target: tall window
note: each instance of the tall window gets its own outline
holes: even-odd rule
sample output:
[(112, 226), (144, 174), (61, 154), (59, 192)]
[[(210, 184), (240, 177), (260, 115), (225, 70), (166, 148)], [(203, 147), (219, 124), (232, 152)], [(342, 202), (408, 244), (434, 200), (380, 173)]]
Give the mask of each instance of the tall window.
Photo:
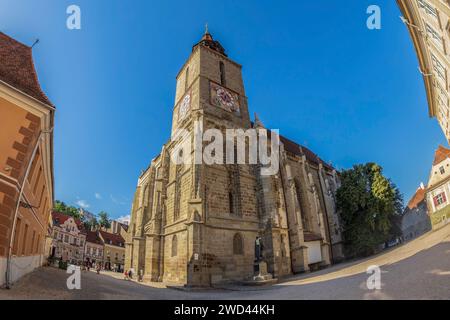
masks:
[(16, 225), (14, 233), (14, 237), (13, 252), (14, 254), (18, 254), (19, 239), (21, 228), (21, 219), (19, 218), (17, 218)]
[(35, 156), (32, 163), (29, 173), (27, 178), (29, 183), (31, 183), (35, 168), (37, 163), (39, 159), (39, 148), (36, 152)]
[(295, 180), (295, 185), (298, 203), (301, 212), (301, 216), (303, 228), (305, 230), (309, 230), (310, 228), (310, 222), (308, 217), (308, 213), (306, 209), (306, 206), (304, 202), (304, 198), (302, 194), (302, 190), (300, 188), (300, 182), (297, 180)]
[(172, 239), (171, 256), (173, 257), (177, 256), (177, 237), (175, 234), (172, 238)]
[(234, 204), (233, 193), (231, 192), (229, 192), (229, 210), (231, 214), (234, 214), (235, 213)]
[(439, 169), (441, 174), (444, 174), (445, 173), (445, 169), (442, 165)]
[(40, 235), (38, 235), (36, 243), (35, 253), (41, 253), (39, 252), (40, 240)]
[(42, 173), (42, 167), (40, 167), (38, 173), (38, 175), (36, 179), (35, 184), (33, 188), (33, 194), (36, 195), (37, 188), (39, 184)]
[(233, 254), (236, 255), (242, 255), (243, 253), (243, 241), (242, 236), (238, 233), (236, 233), (233, 238)]
[(24, 255), (26, 254), (26, 248), (28, 233), (28, 228), (29, 228), (28, 224), (26, 224), (24, 230), (22, 242), (22, 248), (21, 252), (23, 256)]
[(189, 67), (187, 67), (185, 75), (185, 91), (187, 91), (189, 84)]
[(30, 250), (30, 254), (33, 254), (34, 253), (35, 239), (36, 235), (36, 231), (34, 230), (33, 229), (31, 244)]
[[(174, 189), (175, 187), (174, 204), (174, 221), (178, 220), (180, 216), (180, 212), (181, 192), (181, 181), (182, 177), (183, 165), (181, 164), (177, 164), (175, 170), (175, 184)], [(183, 153), (181, 149), (179, 155), (180, 161), (183, 156)]]
[(221, 60), (219, 65), (220, 71), (220, 77), (221, 85), (225, 86), (226, 84), (225, 67), (223, 62)]

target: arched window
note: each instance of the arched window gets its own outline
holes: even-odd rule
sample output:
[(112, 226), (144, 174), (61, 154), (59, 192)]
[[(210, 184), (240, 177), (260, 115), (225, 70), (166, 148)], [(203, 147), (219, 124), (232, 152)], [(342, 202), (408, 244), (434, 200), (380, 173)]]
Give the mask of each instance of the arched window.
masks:
[(183, 168), (182, 160), (183, 158), (183, 149), (180, 149), (178, 155), (178, 163), (175, 168), (175, 180), (174, 193), (175, 191), (174, 198), (174, 216), (173, 214), (174, 222), (178, 220), (180, 216), (180, 212), (181, 192), (181, 183)]
[(219, 65), (220, 71), (220, 75), (221, 85), (225, 86), (226, 85), (225, 68), (224, 64), (221, 60)]
[(243, 253), (243, 241), (242, 236), (238, 233), (237, 232), (234, 236), (233, 241), (233, 254), (236, 255), (242, 255)]
[(175, 234), (172, 238), (172, 239), (171, 256), (173, 257), (177, 256), (177, 237)]

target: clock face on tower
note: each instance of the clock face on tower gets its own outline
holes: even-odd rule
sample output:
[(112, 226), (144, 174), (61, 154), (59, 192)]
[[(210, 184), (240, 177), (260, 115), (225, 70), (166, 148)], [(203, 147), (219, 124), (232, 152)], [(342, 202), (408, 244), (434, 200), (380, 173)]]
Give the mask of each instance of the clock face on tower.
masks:
[(215, 83), (211, 82), (210, 84), (211, 90), (211, 99), (212, 104), (217, 106), (229, 112), (234, 112), (232, 113), (240, 114), (239, 98), (238, 94), (235, 93)]
[(190, 94), (187, 94), (183, 99), (181, 103), (179, 108), (178, 121), (179, 121), (183, 120), (186, 116), (190, 109), (191, 98)]

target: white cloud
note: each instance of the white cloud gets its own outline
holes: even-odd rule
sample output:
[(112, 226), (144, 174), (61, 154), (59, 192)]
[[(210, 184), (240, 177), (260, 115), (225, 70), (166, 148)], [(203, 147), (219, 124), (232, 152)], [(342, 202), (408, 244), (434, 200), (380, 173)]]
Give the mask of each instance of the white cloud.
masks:
[(103, 199), (102, 198), (101, 194), (99, 193), (95, 193), (95, 198), (99, 200)]
[(90, 207), (90, 206), (87, 202), (86, 200), (78, 200), (76, 203), (78, 206), (84, 209), (86, 209)]
[(122, 216), (117, 219), (117, 221), (120, 221), (118, 222), (129, 224), (131, 219), (131, 215), (125, 215), (127, 216)]
[(110, 195), (110, 197), (113, 203), (120, 205), (126, 205), (126, 202), (124, 201), (122, 201), (116, 198), (112, 195)]

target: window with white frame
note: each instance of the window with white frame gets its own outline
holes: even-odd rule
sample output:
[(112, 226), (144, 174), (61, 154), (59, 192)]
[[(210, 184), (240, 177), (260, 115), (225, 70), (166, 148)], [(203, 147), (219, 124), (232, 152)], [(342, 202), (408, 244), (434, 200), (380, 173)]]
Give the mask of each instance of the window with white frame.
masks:
[(434, 54), (431, 54), (431, 56), (433, 63), (433, 68), (434, 70), (441, 79), (445, 81), (446, 79), (446, 70), (445, 68), (439, 60)]
[(435, 206), (438, 206), (443, 204), (446, 203), (446, 197), (444, 192), (441, 193), (435, 196), (434, 197), (433, 199)]
[(438, 16), (437, 12), (436, 8), (435, 8), (426, 1), (424, 0), (417, 0), (419, 8), (423, 9), (428, 14), (436, 18), (437, 20)]
[(428, 35), (441, 47), (442, 47), (442, 38), (440, 34), (431, 26), (427, 23), (425, 25), (427, 32)]

